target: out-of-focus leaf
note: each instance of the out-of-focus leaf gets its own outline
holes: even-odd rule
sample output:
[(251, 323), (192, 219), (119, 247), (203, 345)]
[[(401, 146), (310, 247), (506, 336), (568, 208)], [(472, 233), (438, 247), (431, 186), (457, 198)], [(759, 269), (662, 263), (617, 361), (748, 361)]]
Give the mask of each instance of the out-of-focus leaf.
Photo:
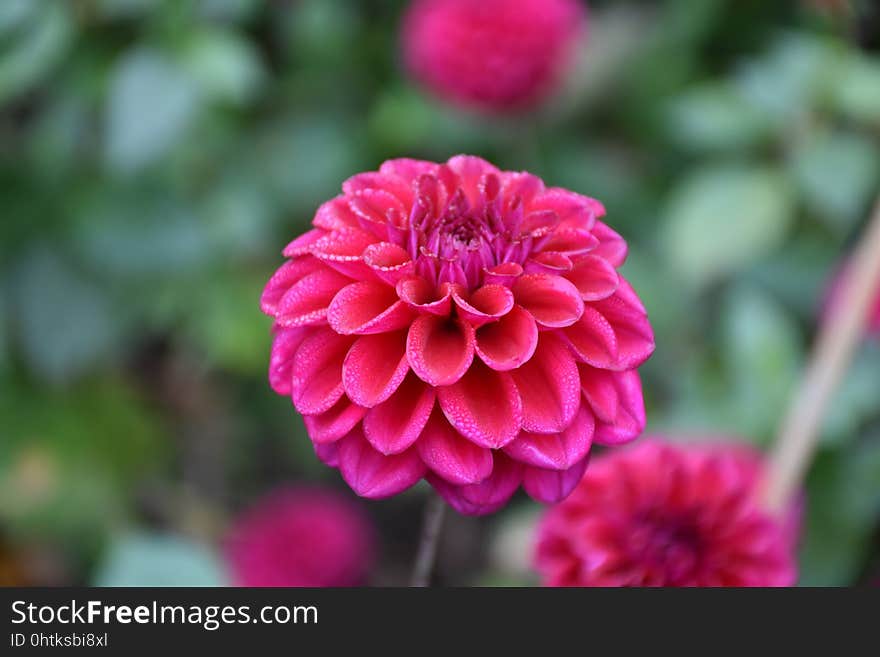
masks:
[(117, 538), (109, 547), (93, 578), (93, 585), (108, 587), (133, 586), (182, 586), (205, 587), (222, 586), (228, 583), (222, 564), (214, 553), (205, 546), (183, 537), (163, 534), (132, 533)]
[(794, 154), (792, 165), (793, 177), (803, 198), (807, 201), (810, 211), (839, 232), (846, 235), (854, 223), (860, 219), (868, 206), (880, 180), (880, 149), (876, 144), (856, 134), (823, 132), (800, 144)]
[(828, 444), (843, 444), (858, 439), (867, 421), (880, 417), (880, 345), (872, 341), (863, 345), (836, 394), (829, 409), (824, 426), (823, 439)]
[(750, 102), (781, 121), (791, 124), (799, 117), (809, 112), (819, 103), (837, 72), (839, 52), (832, 43), (806, 33), (788, 33), (778, 40), (768, 53), (741, 66), (735, 80)]
[(68, 3), (31, 0), (32, 8), (22, 8), (20, 2), (13, 1), (1, 3), (5, 6), (0, 12), (0, 29), (13, 31), (12, 35), (4, 39), (0, 46), (0, 103), (24, 91), (47, 75), (60, 60), (70, 43), (72, 34)]
[(702, 286), (759, 260), (777, 248), (787, 234), (793, 218), (793, 200), (788, 179), (773, 169), (718, 166), (704, 169), (684, 178), (675, 189), (665, 208), (665, 221), (661, 238), (668, 262), (691, 286)]
[(861, 566), (880, 507), (880, 435), (874, 434), (850, 451), (826, 452), (817, 459), (808, 479), (807, 502), (807, 520), (800, 555), (801, 577), (799, 583), (806, 586), (844, 586), (853, 584)]
[(111, 79), (106, 111), (105, 152), (108, 166), (126, 173), (132, 172), (159, 159), (185, 135), (200, 106), (202, 98), (199, 86), (183, 71), (163, 53), (152, 49), (140, 48), (128, 52), (117, 64)]
[(278, 246), (274, 241), (279, 214), (263, 184), (235, 169), (218, 184), (200, 212), (207, 225), (206, 229), (210, 235), (211, 247), (219, 253), (245, 257), (279, 253)]
[(832, 97), (835, 107), (845, 115), (855, 120), (875, 125), (880, 123), (880, 59), (876, 58), (869, 59), (861, 55), (852, 54), (846, 60), (834, 82), (832, 93)]
[(103, 17), (111, 19), (126, 19), (141, 18), (158, 8), (162, 0), (97, 0), (97, 6)]
[(257, 52), (250, 43), (233, 32), (216, 29), (200, 31), (192, 35), (183, 55), (182, 64), (192, 77), (209, 98), (240, 105), (246, 103), (254, 97), (264, 78), (264, 72)]
[(143, 194), (99, 197), (95, 204), (87, 203), (80, 212), (76, 241), (80, 252), (93, 268), (109, 273), (130, 276), (149, 276), (179, 274), (204, 263), (212, 256), (208, 231), (192, 212), (172, 199), (150, 198)]
[(732, 150), (750, 147), (767, 137), (773, 127), (766, 113), (751, 103), (731, 85), (726, 83), (718, 83), (690, 89), (675, 99), (669, 107), (669, 131), (677, 143), (694, 150)]
[(803, 357), (802, 338), (792, 317), (771, 297), (754, 288), (736, 287), (728, 294), (723, 307), (721, 339), (721, 351), (726, 371), (730, 373), (732, 386), (731, 400), (740, 410), (740, 433), (758, 439), (770, 437), (778, 424), (782, 413), (793, 392)]
[(220, 20), (233, 21), (242, 21), (252, 16), (264, 4), (263, 0), (197, 0), (197, 6), (200, 14), (207, 18)]
[(34, 164), (34, 169), (40, 177), (51, 178), (69, 173), (72, 167), (83, 164), (76, 149), (83, 144), (87, 129), (89, 117), (87, 104), (79, 98), (70, 95), (59, 97), (57, 101), (49, 105), (44, 113), (37, 121), (29, 143), (30, 149)]
[(271, 322), (259, 312), (255, 302), (259, 297), (266, 279), (261, 275), (258, 279), (219, 277), (203, 289), (199, 298), (193, 301), (190, 329), (197, 344), (206, 351), (210, 359), (224, 367), (247, 373), (260, 373), (265, 367), (266, 357), (271, 341), (269, 330)]
[(108, 358), (115, 350), (120, 334), (120, 327), (110, 302), (99, 287), (79, 275), (50, 250), (42, 248), (31, 252), (25, 257), (16, 273), (13, 296), (17, 338), (27, 362), (36, 374), (52, 382), (68, 381)]

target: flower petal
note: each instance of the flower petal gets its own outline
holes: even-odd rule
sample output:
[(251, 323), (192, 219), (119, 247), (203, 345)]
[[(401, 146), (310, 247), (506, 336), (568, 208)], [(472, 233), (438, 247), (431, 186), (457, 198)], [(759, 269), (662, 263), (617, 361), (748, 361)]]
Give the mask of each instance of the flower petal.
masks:
[(614, 369), (626, 370), (639, 366), (647, 360), (654, 351), (655, 345), (653, 332), (643, 305), (628, 282), (622, 279), (618, 288), (614, 295), (594, 303), (593, 307), (603, 315), (613, 328), (618, 346), (618, 352), (614, 365)]
[(269, 379), (270, 385), (275, 392), (281, 395), (290, 395), (292, 390), (292, 369), (294, 356), (302, 341), (309, 334), (309, 329), (304, 327), (289, 329), (279, 329), (274, 336), (271, 351), (269, 370)]
[(451, 484), (441, 477), (429, 473), (427, 479), (442, 498), (458, 512), (465, 515), (483, 515), (495, 512), (506, 504), (521, 483), (523, 467), (505, 456), (501, 452), (494, 454), (494, 465), (491, 475), (479, 483), (459, 486)]
[(367, 409), (352, 403), (344, 396), (331, 408), (321, 414), (313, 415), (304, 415), (303, 419), (310, 438), (316, 444), (321, 444), (335, 442), (350, 432), (362, 419), (368, 410)]
[(352, 343), (352, 338), (341, 336), (328, 328), (322, 327), (315, 330), (306, 337), (296, 351), (292, 368), (292, 400), (297, 410), (304, 414), (318, 414), (328, 410), (343, 396), (342, 375), (342, 363)]
[(534, 353), (538, 342), (538, 328), (532, 315), (520, 306), (514, 306), (512, 310), (498, 321), (484, 325), (477, 330), (476, 335), (475, 352), (491, 368), (498, 371), (512, 370), (530, 359)]
[(520, 430), (522, 418), (522, 403), (514, 382), (508, 373), (494, 371), (477, 360), (463, 377), (455, 384), (437, 389), (438, 400), (443, 411), (450, 423), (464, 436), (480, 446), (496, 449), (515, 439)]
[(483, 274), (484, 284), (498, 284), (510, 287), (514, 282), (523, 272), (522, 266), (516, 263), (510, 262), (500, 264), (488, 269), (485, 269)]
[(387, 242), (378, 242), (367, 247), (363, 254), (364, 263), (383, 281), (393, 286), (402, 278), (409, 277), (414, 273), (415, 265), (407, 251), (398, 245)]
[(594, 440), (597, 444), (608, 445), (616, 445), (628, 442), (638, 437), (644, 431), (646, 420), (641, 381), (638, 372), (634, 370), (622, 372), (607, 372), (579, 365), (584, 396), (598, 418)]
[(330, 467), (337, 468), (339, 464), (338, 459), (338, 442), (328, 443), (314, 444), (314, 449), (317, 456), (323, 463)]
[(577, 259), (571, 272), (564, 274), (566, 278), (572, 282), (579, 291), (584, 301), (596, 301), (609, 297), (617, 290), (620, 277), (612, 265), (605, 259), (595, 255), (589, 254)]
[(310, 255), (285, 262), (272, 276), (265, 287), (261, 297), (261, 311), (270, 316), (276, 316), (279, 302), (292, 286), (306, 276), (318, 270), (325, 269), (324, 265)]
[(528, 495), (537, 501), (549, 504), (555, 504), (566, 498), (574, 489), (583, 477), (587, 467), (589, 456), (567, 469), (562, 471), (548, 470), (531, 467), (525, 467), (523, 475), (523, 487)]
[(626, 259), (628, 251), (628, 247), (626, 241), (617, 233), (601, 221), (597, 221), (592, 231), (593, 235), (599, 240), (599, 244), (592, 252), (592, 254), (603, 258), (609, 262), (613, 267), (619, 267), (623, 265)]
[(537, 348), (532, 358), (510, 373), (520, 394), (523, 414), (522, 427), (527, 431), (542, 433), (557, 433), (569, 425), (577, 412), (580, 405), (581, 394), (579, 373), (574, 359), (565, 343), (553, 333), (544, 332), (539, 339)]
[(451, 298), (451, 287), (442, 285), (438, 295), (434, 286), (421, 277), (413, 277), (398, 281), (396, 288), (397, 294), (402, 301), (415, 310), (421, 313), (427, 313), (442, 316), (449, 315), (452, 303)]
[(579, 292), (573, 284), (562, 277), (548, 274), (530, 274), (519, 277), (513, 287), (517, 303), (530, 312), (538, 323), (548, 327), (565, 327), (575, 323), (582, 314), (584, 305)]
[(420, 456), (429, 469), (448, 482), (457, 485), (479, 483), (491, 474), (493, 467), (493, 458), (491, 450), (478, 446), (462, 436), (450, 426), (440, 409), (435, 408), (416, 445)]
[(420, 315), (411, 325), (407, 336), (406, 349), (410, 366), (421, 379), (430, 385), (439, 386), (451, 385), (460, 379), (471, 365), (474, 352), (474, 328), (465, 321), (431, 315)]
[(478, 289), (465, 299), (463, 290), (455, 289), (452, 296), (458, 310), (458, 314), (467, 320), (470, 325), (476, 328), (490, 322), (496, 321), (510, 311), (514, 305), (514, 296), (506, 286), (488, 284)]
[(612, 367), (617, 360), (618, 352), (617, 338), (614, 329), (601, 313), (591, 306), (587, 304), (579, 321), (565, 330), (564, 334), (577, 355), (581, 360), (595, 367), (606, 369)]
[(277, 323), (281, 326), (291, 327), (324, 323), (330, 302), (340, 289), (351, 280), (332, 269), (322, 268), (306, 275), (291, 286), (278, 302), (275, 315)]
[(369, 410), (364, 419), (363, 426), (365, 437), (376, 450), (386, 455), (399, 453), (410, 447), (418, 438), (425, 426), (434, 406), (435, 396), (434, 390), (413, 376), (409, 375), (389, 399)]
[(592, 413), (587, 405), (583, 404), (571, 424), (562, 432), (554, 434), (543, 434), (522, 432), (518, 438), (504, 447), (504, 452), (509, 456), (525, 464), (548, 470), (565, 470), (579, 462), (589, 453), (595, 429), (595, 421)]
[(370, 408), (388, 399), (398, 388), (409, 370), (409, 366), (406, 354), (406, 337), (403, 331), (370, 335), (366, 335), (357, 339), (347, 354), (342, 367), (342, 381), (347, 396), (358, 405)]
[(315, 257), (334, 269), (353, 278), (361, 278), (367, 273), (367, 269), (363, 262), (362, 255), (364, 251), (368, 246), (376, 241), (376, 237), (358, 228), (345, 228), (331, 231), (313, 244), (310, 250)]
[(344, 287), (334, 296), (327, 312), (328, 323), (340, 334), (370, 334), (390, 331), (408, 326), (413, 314), (406, 305), (398, 300), (394, 289), (385, 284), (373, 281), (361, 281)]
[(361, 429), (357, 428), (337, 443), (338, 466), (345, 481), (359, 496), (374, 499), (383, 499), (399, 493), (414, 485), (424, 476), (426, 469), (414, 448), (399, 454), (384, 455), (373, 449), (364, 437)]

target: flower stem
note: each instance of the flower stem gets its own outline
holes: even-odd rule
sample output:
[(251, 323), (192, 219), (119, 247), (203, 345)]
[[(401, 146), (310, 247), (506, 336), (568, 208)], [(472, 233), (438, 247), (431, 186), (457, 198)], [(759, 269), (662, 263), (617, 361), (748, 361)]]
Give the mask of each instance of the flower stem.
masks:
[(439, 496), (431, 492), (426, 503), (420, 541), (411, 579), (411, 587), (427, 587), (430, 582), (438, 547), (445, 510), (445, 503)]
[(852, 360), (863, 335), (870, 308), (880, 289), (880, 200), (878, 200), (868, 224), (853, 255), (847, 274), (843, 278), (840, 301), (819, 333), (804, 376), (781, 426), (772, 453), (763, 497), (766, 508), (776, 513), (782, 512), (800, 487), (816, 448), (826, 411)]

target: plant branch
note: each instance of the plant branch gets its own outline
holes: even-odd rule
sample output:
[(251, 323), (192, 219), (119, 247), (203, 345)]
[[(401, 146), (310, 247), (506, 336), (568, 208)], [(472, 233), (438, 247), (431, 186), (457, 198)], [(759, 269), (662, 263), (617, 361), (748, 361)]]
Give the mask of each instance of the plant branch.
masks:
[(432, 491), (426, 503), (420, 541), (411, 579), (411, 587), (429, 587), (431, 576), (433, 570), (445, 512), (445, 502)]

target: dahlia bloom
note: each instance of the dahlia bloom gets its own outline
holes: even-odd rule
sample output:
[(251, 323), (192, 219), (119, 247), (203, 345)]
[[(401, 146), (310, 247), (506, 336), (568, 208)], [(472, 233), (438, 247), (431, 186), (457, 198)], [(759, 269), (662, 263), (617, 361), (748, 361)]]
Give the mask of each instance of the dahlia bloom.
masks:
[(363, 583), (372, 564), (375, 553), (375, 536), (371, 523), (350, 500), (330, 490), (305, 487), (287, 487), (271, 493), (236, 520), (228, 536), (226, 554), (235, 583), (240, 586), (271, 587), (314, 587), (355, 586)]
[(539, 527), (536, 566), (548, 586), (789, 586), (795, 584), (797, 573), (794, 551), (799, 517), (799, 503), (781, 522), (759, 508), (757, 490), (763, 465), (759, 454), (741, 444), (676, 446), (648, 438), (632, 448), (620, 450), (597, 459), (570, 498), (547, 511)]
[(408, 9), (402, 25), (403, 56), (407, 67), (414, 77), (439, 96), (464, 105), (495, 111), (515, 110), (536, 104), (554, 90), (571, 61), (578, 38), (584, 30), (586, 22), (582, 5), (575, 0), (415, 0)]
[[(841, 299), (842, 286), (848, 276), (849, 264), (844, 264), (836, 273), (828, 286), (823, 304), (822, 312), (823, 320), (827, 322), (829, 317), (835, 313), (840, 303)], [(880, 294), (878, 294), (869, 313), (867, 321), (868, 322), (867, 329), (869, 333), (876, 335), (880, 335)]]
[(402, 159), (385, 162), (378, 172), (357, 174), (343, 184), (343, 193), (319, 207), (312, 229), (286, 246), (287, 261), (266, 284), (261, 308), (275, 319), (269, 378), (274, 391), (291, 397), (323, 462), (337, 468), (357, 495), (380, 499), (400, 492), (425, 477), (452, 507), (465, 514), (489, 513), (503, 506), (521, 484), (534, 499), (553, 503), (565, 497), (584, 472), (591, 443), (620, 444), (640, 435), (645, 421), (640, 379), (636, 369), (654, 350), (653, 336), (644, 308), (632, 288), (617, 272), (628, 251), (623, 239), (599, 220), (604, 211), (599, 202), (563, 189), (547, 187), (534, 175), (501, 171), (480, 158), (457, 155), (444, 164)]

